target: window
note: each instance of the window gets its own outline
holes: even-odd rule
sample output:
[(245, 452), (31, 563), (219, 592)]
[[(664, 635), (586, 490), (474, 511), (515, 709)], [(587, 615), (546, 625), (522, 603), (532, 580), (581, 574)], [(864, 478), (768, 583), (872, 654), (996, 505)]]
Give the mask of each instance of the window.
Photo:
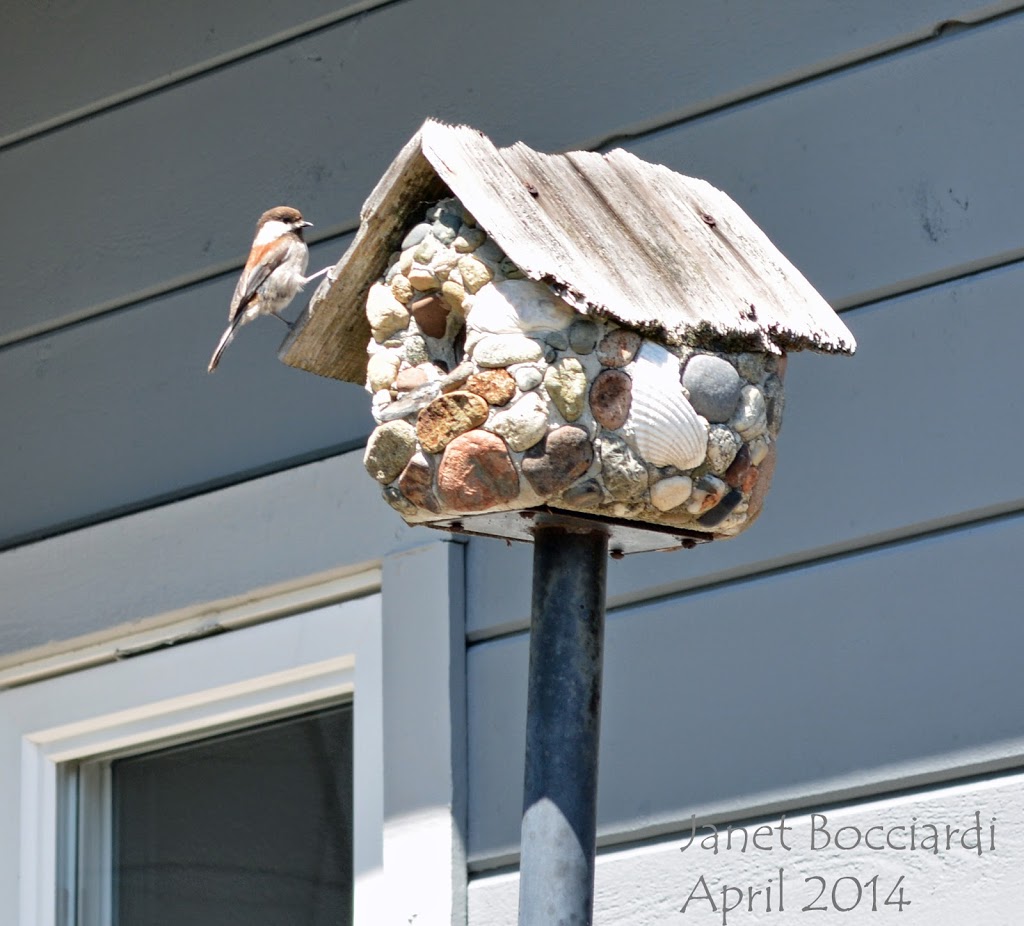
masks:
[(101, 764), (99, 771), (83, 778), (109, 780), (111, 834), (111, 911), (118, 926), (274, 926), (285, 923), (339, 926), (351, 923), (352, 875), (351, 703)]
[[(0, 898), (17, 899), (13, 921), (48, 926), (95, 926), (173, 923), (339, 923), (374, 907), (382, 854), (381, 634), (379, 594), (143, 654), (0, 693), (0, 783), (20, 782), (20, 826), (0, 828)], [(9, 915), (0, 899), (0, 920)]]

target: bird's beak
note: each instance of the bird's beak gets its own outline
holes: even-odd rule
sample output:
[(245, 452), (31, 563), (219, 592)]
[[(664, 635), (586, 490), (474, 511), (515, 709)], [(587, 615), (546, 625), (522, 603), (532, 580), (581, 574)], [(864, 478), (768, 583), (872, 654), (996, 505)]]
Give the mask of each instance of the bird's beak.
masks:
[(307, 221), (303, 220), (303, 221), (299, 223), (299, 227), (313, 227), (314, 223)]

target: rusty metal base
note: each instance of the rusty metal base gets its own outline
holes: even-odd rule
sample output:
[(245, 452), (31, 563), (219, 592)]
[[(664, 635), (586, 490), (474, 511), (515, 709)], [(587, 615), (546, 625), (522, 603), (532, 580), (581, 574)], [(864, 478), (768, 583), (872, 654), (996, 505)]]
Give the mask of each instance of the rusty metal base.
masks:
[(564, 511), (543, 506), (511, 511), (481, 513), (423, 523), (427, 526), (452, 532), (533, 543), (537, 526), (556, 526), (570, 531), (591, 532), (598, 526), (603, 526), (608, 535), (610, 556), (620, 558), (626, 554), (687, 549), (714, 539), (712, 535), (685, 529), (641, 524), (637, 522)]

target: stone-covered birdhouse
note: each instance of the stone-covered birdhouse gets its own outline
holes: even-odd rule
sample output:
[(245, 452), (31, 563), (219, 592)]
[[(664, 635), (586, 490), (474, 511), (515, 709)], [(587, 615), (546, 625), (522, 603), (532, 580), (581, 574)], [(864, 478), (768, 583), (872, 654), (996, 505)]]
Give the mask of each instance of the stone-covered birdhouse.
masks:
[(356, 240), (319, 289), (280, 353), (286, 364), (366, 386), (376, 423), (364, 459), (385, 500), (409, 523), (528, 540), (531, 520), (540, 511), (612, 523), (612, 551), (675, 548), (703, 539), (736, 536), (758, 516), (771, 479), (783, 414), (786, 353), (801, 349), (850, 354), (856, 343), (845, 325), (804, 278), (730, 198), (704, 181), (688, 178), (624, 152), (542, 155), (521, 144), (500, 150), (476, 130), (428, 121), (397, 157), (364, 206)]

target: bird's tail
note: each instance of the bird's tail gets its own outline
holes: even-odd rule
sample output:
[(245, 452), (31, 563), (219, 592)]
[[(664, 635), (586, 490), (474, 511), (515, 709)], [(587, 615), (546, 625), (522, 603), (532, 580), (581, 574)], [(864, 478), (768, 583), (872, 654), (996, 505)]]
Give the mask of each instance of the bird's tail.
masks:
[(210, 360), (208, 367), (208, 373), (212, 373), (218, 365), (223, 352), (233, 339), (237, 329), (237, 323), (231, 323), (227, 328), (221, 337)]

